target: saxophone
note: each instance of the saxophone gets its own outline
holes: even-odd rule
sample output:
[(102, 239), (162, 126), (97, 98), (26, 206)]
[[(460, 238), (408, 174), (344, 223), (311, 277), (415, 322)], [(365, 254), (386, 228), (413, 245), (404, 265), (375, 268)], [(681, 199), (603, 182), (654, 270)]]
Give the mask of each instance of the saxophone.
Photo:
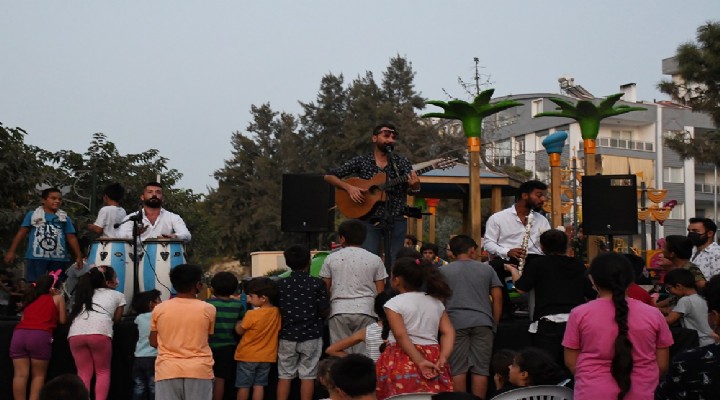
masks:
[(532, 225), (534, 218), (532, 210), (527, 217), (527, 221), (525, 227), (525, 231), (521, 247), (526, 255), (518, 261), (518, 272), (522, 275), (527, 256), (527, 248), (528, 248)]

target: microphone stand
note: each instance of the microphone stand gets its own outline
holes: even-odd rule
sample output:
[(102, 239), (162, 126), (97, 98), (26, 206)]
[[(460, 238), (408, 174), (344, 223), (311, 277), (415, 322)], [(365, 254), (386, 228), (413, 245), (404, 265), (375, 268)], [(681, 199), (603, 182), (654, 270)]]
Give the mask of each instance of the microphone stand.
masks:
[(392, 243), (392, 235), (394, 228), (394, 218), (391, 214), (390, 187), (390, 171), (394, 171), (395, 169), (393, 158), (392, 145), (387, 145), (384, 149), (387, 159), (384, 190), (385, 194), (384, 211), (384, 216), (380, 223), (381, 232), (383, 233), (383, 247), (385, 252), (384, 261), (387, 274), (390, 277), (393, 258), (391, 245)]
[(140, 292), (139, 287), (139, 278), (138, 280), (139, 269), (138, 248), (139, 228), (142, 224), (143, 215), (142, 213), (143, 209), (141, 207), (137, 214), (126, 219), (120, 223), (113, 224), (116, 230), (119, 226), (128, 222), (133, 222), (132, 237), (132, 244), (133, 252), (132, 250), (133, 270), (133, 295), (134, 295)]

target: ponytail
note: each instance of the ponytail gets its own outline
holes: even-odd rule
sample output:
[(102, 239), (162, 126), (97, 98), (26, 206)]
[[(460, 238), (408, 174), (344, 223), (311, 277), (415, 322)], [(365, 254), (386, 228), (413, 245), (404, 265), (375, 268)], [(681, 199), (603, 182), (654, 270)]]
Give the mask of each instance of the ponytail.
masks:
[(378, 350), (382, 353), (385, 349), (387, 345), (387, 341), (389, 337), (390, 328), (386, 312), (385, 311), (384, 306), (387, 301), (394, 297), (398, 294), (395, 290), (390, 290), (379, 293), (376, 297), (374, 304), (374, 310), (382, 324), (381, 338), (383, 341)]
[(614, 343), (614, 354), (611, 366), (611, 373), (620, 389), (617, 400), (622, 400), (631, 388), (631, 375), (633, 368), (633, 362), (632, 353), (633, 345), (628, 336), (628, 304), (626, 298), (626, 290), (633, 281), (634, 277), (632, 266), (625, 256), (614, 253), (604, 253), (595, 258), (591, 264), (589, 272), (596, 286), (612, 292), (612, 299), (615, 310), (615, 319), (618, 329), (618, 333)]
[(22, 310), (28, 306), (43, 294), (49, 294), (52, 288), (55, 281), (54, 277), (48, 274), (44, 274), (36, 282), (27, 286), (23, 294)]
[[(93, 297), (96, 289), (103, 288), (107, 288), (106, 278), (105, 277), (106, 273), (97, 268), (93, 268), (88, 272), (80, 277), (76, 286), (73, 298), (73, 303), (70, 314), (69, 319), (72, 322), (82, 311), (93, 311)], [(112, 272), (114, 275), (114, 270)]]

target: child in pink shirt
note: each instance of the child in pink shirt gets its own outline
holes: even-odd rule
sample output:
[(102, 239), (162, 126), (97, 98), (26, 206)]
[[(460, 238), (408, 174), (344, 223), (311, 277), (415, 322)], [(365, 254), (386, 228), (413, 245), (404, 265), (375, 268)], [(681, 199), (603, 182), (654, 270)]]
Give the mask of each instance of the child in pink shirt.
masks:
[(575, 376), (575, 399), (595, 399), (598, 393), (603, 393), (603, 398), (614, 399), (653, 399), (653, 394), (661, 376), (667, 371), (669, 360), (669, 347), (673, 342), (667, 323), (658, 309), (626, 297), (626, 290), (634, 278), (631, 265), (621, 254), (605, 253), (595, 258), (590, 267), (590, 277), (598, 293), (598, 299), (577, 307), (571, 311), (563, 342), (566, 365)]

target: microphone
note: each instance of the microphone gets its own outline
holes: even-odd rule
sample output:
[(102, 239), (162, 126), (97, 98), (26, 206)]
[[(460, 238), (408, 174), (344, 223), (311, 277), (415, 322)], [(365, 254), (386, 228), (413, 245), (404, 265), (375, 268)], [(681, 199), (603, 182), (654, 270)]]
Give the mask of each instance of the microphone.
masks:
[(143, 218), (142, 211), (142, 205), (140, 209), (135, 215), (132, 215), (128, 217), (123, 221), (119, 223), (116, 223), (112, 226), (116, 229), (123, 224), (127, 222), (138, 222), (138, 223), (142, 222)]
[(393, 151), (393, 146), (392, 144), (388, 144), (383, 148), (383, 152), (386, 153), (392, 153)]

